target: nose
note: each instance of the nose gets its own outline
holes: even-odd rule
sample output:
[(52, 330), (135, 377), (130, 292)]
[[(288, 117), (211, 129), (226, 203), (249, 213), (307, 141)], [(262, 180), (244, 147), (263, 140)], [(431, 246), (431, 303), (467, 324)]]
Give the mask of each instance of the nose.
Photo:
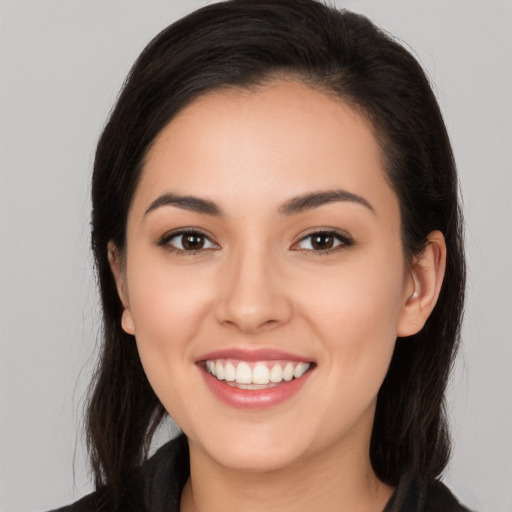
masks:
[(224, 326), (236, 328), (247, 334), (255, 334), (272, 330), (289, 322), (293, 313), (292, 303), (287, 293), (283, 266), (276, 259), (260, 248), (251, 250), (248, 246), (225, 260), (224, 273), (220, 278), (218, 291), (219, 295), (215, 310), (216, 320)]

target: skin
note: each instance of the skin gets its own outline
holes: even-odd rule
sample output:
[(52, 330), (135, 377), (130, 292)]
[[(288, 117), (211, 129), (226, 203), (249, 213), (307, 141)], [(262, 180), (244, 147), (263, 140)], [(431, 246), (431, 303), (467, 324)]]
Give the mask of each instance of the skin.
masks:
[[(388, 368), (397, 337), (417, 333), (434, 307), (443, 278), (446, 252), (442, 234), (432, 231), (425, 251), (407, 266), (402, 248), (398, 199), (384, 176), (381, 151), (369, 124), (342, 101), (295, 82), (282, 81), (252, 91), (232, 90), (211, 93), (196, 100), (169, 123), (150, 149), (128, 216), (126, 249), (122, 252), (110, 243), (109, 256), (124, 308), (122, 328), (135, 335), (139, 353), (150, 383), (171, 416), (189, 437), (191, 474), (182, 496), (182, 511), (279, 510), (382, 510), (393, 491), (377, 479), (369, 461), (369, 445), (377, 394)], [(236, 409), (218, 400), (206, 386), (195, 360), (209, 351), (231, 347), (281, 349), (307, 358), (317, 364), (302, 389), (283, 403), (260, 410)], [(278, 209), (292, 198), (316, 191), (342, 189), (363, 198), (371, 207), (354, 201), (337, 201), (285, 216)], [(211, 200), (223, 210), (220, 217), (168, 205), (148, 209), (156, 199), (169, 192)], [(339, 243), (329, 252), (314, 251), (307, 236), (319, 228), (338, 231), (352, 240), (352, 244)], [(204, 250), (177, 254), (182, 238), (161, 238), (182, 227), (198, 229), (206, 234)]]

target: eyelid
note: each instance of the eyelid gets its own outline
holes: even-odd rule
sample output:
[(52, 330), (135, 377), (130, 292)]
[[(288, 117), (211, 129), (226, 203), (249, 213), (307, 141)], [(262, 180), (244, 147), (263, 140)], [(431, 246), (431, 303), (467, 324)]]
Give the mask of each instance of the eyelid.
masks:
[[(170, 251), (175, 253), (191, 255), (210, 250), (216, 248), (220, 248), (219, 244), (214, 241), (212, 236), (200, 229), (192, 227), (180, 228), (167, 232), (160, 237), (158, 239), (155, 243), (157, 246), (166, 248)], [(190, 250), (180, 249), (171, 245), (169, 242), (173, 239), (187, 234), (197, 235), (203, 237), (211, 243), (214, 247), (203, 248), (196, 250)]]
[[(354, 239), (346, 232), (336, 228), (320, 227), (312, 228), (306, 233), (302, 233), (297, 241), (292, 245), (291, 250), (300, 251), (318, 254), (324, 254), (334, 252), (354, 245), (355, 243)], [(308, 238), (319, 234), (326, 235), (330, 235), (337, 239), (340, 243), (332, 248), (324, 250), (294, 248), (300, 243)]]

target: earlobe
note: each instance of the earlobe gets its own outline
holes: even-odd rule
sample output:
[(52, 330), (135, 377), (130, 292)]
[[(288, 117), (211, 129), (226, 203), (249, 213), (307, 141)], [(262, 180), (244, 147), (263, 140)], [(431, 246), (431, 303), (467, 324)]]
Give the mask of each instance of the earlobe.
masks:
[(121, 319), (121, 325), (124, 331), (128, 334), (134, 335), (135, 334), (135, 330), (132, 316), (130, 311), (126, 308), (123, 311)]
[(115, 280), (118, 294), (124, 309), (121, 318), (121, 326), (126, 333), (133, 335), (135, 330), (134, 327), (133, 318), (129, 309), (128, 295), (126, 288), (125, 277), (123, 273), (121, 257), (119, 250), (112, 240), (110, 241), (107, 247), (109, 264)]
[(446, 246), (443, 234), (438, 231), (432, 231), (427, 237), (428, 241), (422, 253), (414, 257), (410, 270), (409, 283), (405, 288), (404, 302), (400, 316), (397, 332), (397, 336), (402, 337), (413, 335), (420, 331), (437, 303), (445, 272), (446, 262)]

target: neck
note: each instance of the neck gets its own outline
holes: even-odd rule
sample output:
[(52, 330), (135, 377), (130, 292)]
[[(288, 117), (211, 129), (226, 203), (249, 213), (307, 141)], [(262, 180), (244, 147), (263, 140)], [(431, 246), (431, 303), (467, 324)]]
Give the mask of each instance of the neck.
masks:
[(330, 450), (281, 469), (265, 472), (238, 471), (218, 465), (199, 449), (200, 448), (189, 441), (190, 451), (191, 475), (183, 491), (181, 503), (181, 512), (254, 512), (264, 510), (268, 512), (279, 511), (310, 512), (315, 509), (325, 512), (381, 512), (392, 494), (392, 489), (381, 482), (376, 476), (371, 466), (366, 447), (352, 446), (350, 450), (339, 453), (335, 450)]

